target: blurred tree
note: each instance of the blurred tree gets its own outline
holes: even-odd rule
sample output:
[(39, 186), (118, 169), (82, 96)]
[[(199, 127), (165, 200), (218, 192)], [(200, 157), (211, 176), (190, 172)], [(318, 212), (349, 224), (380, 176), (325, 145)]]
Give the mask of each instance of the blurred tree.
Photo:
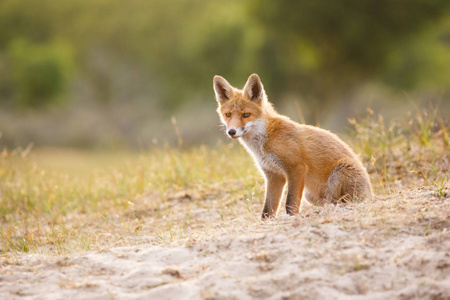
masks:
[(399, 45), (390, 52), (386, 61), (385, 68), (380, 72), (382, 81), (386, 85), (393, 88), (410, 90), (415, 89), (434, 89), (440, 92), (444, 91), (450, 87), (450, 42), (445, 39), (450, 33), (450, 16), (446, 17), (440, 26), (428, 26), (417, 32), (416, 37)]
[[(407, 73), (420, 71), (424, 65), (420, 60), (413, 62), (400, 57), (408, 54), (404, 46), (430, 25), (436, 24), (449, 13), (450, 1), (442, 0), (425, 1), (421, 0), (352, 0), (330, 1), (326, 0), (306, 1), (284, 0), (275, 1), (267, 0), (258, 1), (253, 0), (249, 2), (249, 12), (262, 28), (265, 34), (261, 63), (275, 59), (275, 64), (268, 64), (266, 73), (270, 78), (273, 88), (280, 94), (286, 89), (294, 91), (300, 91), (325, 100), (339, 97), (354, 86), (370, 79), (383, 79), (393, 75), (391, 71), (397, 72), (402, 62), (410, 68)], [(418, 82), (397, 80), (395, 85), (400, 88), (410, 88)]]
[[(133, 70), (147, 80), (153, 95), (169, 110), (191, 101), (192, 97), (211, 99), (211, 78), (216, 74), (222, 75), (237, 85), (254, 72), (259, 73), (274, 99), (285, 92), (298, 92), (322, 101), (340, 97), (360, 83), (370, 80), (378, 80), (397, 88), (414, 88), (426, 81), (445, 85), (448, 72), (440, 69), (431, 76), (424, 76), (449, 61), (448, 49), (442, 46), (435, 28), (444, 17), (449, 15), (450, 0), (400, 0), (396, 1), (382, 0), (301, 1), (289, 0), (230, 0), (226, 2), (215, 0), (131, 0), (126, 2), (118, 0), (39, 0), (1, 0), (0, 5), (0, 78), (12, 76), (15, 85), (8, 85), (0, 79), (0, 100), (11, 94), (19, 95), (25, 105), (38, 105), (36, 101), (45, 102), (44, 98), (57, 99), (70, 78), (71, 60), (78, 73), (76, 80), (81, 81), (94, 92), (83, 93), (102, 105), (110, 105), (119, 93), (128, 95), (137, 93), (123, 93), (121, 89), (137, 87), (120, 83), (125, 73)], [(47, 79), (39, 77), (42, 82), (35, 80), (35, 73), (48, 74)], [(66, 41), (62, 47), (53, 41)], [(33, 94), (39, 96), (30, 101)]]
[(55, 1), (43, 0), (38, 2), (30, 0), (2, 0), (0, 3), (0, 51), (8, 48), (11, 41), (12, 41), (18, 38), (24, 38), (35, 43), (43, 43), (53, 38), (58, 25), (57, 21), (59, 13), (57, 9), (60, 5), (51, 5)]
[(50, 43), (43, 45), (34, 44), (22, 39), (11, 42), (9, 50), (10, 63), (12, 72), (8, 74), (15, 91), (14, 96), (18, 104), (22, 107), (38, 107), (47, 106), (58, 101), (66, 100), (66, 98), (60, 97), (69, 83), (70, 77), (73, 67), (73, 54), (71, 49), (68, 45), (61, 42)]

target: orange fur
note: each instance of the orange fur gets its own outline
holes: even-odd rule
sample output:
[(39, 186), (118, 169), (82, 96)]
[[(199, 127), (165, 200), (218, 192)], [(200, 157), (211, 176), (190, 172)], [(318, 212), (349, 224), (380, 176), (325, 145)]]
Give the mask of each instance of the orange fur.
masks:
[(249, 78), (243, 90), (235, 89), (222, 77), (214, 76), (214, 89), (218, 105), (218, 112), (229, 136), (240, 141), (253, 157), (266, 180), (265, 202), (262, 214), (263, 219), (276, 215), (284, 187), (287, 182), (287, 189), (286, 210), (288, 214), (298, 214), (303, 194), (312, 204), (320, 205), (326, 202), (332, 202), (367, 199), (372, 197), (372, 188), (367, 172), (354, 152), (341, 140), (334, 134), (326, 130), (312, 126), (299, 124), (284, 116), (278, 114), (267, 99), (263, 86), (258, 75), (253, 74)]

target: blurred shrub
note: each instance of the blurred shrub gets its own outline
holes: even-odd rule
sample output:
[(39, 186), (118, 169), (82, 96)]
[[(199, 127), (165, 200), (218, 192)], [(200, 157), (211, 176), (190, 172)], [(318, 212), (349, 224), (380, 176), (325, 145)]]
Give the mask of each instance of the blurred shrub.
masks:
[(12, 85), (12, 93), (15, 101), (19, 107), (25, 107), (34, 108), (51, 105), (66, 100), (63, 96), (70, 81), (74, 63), (73, 60), (73, 52), (71, 48), (68, 44), (61, 42), (55, 42), (43, 44), (38, 44), (32, 43), (24, 39), (16, 39), (10, 45), (8, 51), (9, 61), (11, 73), (7, 74)]

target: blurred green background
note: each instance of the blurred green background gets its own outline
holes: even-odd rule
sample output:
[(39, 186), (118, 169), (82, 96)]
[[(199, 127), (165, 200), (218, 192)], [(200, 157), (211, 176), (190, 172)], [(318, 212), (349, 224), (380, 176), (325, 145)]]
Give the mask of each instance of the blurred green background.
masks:
[(270, 99), (280, 111), (299, 121), (304, 116), (307, 123), (317, 124), (337, 132), (345, 128), (347, 118), (363, 112), (368, 106), (391, 117), (403, 117), (406, 110), (437, 104), (447, 117), (450, 110), (450, 0), (343, 0), (337, 1), (251, 0), (209, 1), (189, 0), (94, 0), (0, 0), (0, 144), (12, 147), (28, 145), (97, 148), (145, 148), (155, 144), (176, 144), (179, 138), (174, 127), (175, 119), (184, 144), (210, 144), (225, 136), (220, 133), (211, 79), (217, 74), (224, 76), (233, 86), (242, 87), (250, 73), (260, 74)]

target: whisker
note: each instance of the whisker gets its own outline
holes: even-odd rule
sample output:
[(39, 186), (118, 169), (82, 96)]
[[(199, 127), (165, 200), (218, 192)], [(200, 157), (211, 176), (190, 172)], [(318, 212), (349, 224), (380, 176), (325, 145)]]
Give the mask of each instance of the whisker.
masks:
[(224, 131), (225, 133), (226, 129), (226, 126), (224, 124), (220, 124), (219, 126), (220, 130)]

